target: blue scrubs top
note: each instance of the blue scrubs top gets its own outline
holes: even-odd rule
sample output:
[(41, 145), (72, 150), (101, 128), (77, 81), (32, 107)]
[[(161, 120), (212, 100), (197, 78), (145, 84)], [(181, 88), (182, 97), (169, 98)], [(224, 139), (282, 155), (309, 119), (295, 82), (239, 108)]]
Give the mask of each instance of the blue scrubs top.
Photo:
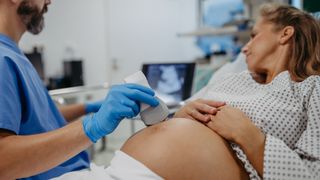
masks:
[[(0, 33), (0, 129), (5, 129), (14, 132), (18, 135), (29, 135), (47, 132), (60, 128), (67, 124), (67, 123), (56, 107), (39, 77), (35, 69), (18, 47), (15, 42), (8, 37)], [(59, 176), (67, 172), (83, 169), (89, 167), (89, 160), (87, 152), (82, 152), (69, 160), (52, 169), (37, 175), (24, 179), (47, 179)]]

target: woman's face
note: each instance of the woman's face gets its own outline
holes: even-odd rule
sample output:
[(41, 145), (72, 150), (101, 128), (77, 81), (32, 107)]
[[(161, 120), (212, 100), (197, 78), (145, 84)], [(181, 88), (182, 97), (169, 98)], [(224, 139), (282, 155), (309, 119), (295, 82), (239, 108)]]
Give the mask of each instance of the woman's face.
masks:
[(279, 41), (280, 33), (277, 33), (274, 29), (274, 25), (271, 23), (266, 21), (262, 18), (259, 18), (254, 26), (252, 30), (251, 37), (250, 41), (243, 47), (242, 52), (246, 55), (246, 59), (248, 66), (249, 71), (256, 73), (264, 73), (270, 69), (274, 65), (276, 61), (279, 61), (278, 57), (280, 45)]

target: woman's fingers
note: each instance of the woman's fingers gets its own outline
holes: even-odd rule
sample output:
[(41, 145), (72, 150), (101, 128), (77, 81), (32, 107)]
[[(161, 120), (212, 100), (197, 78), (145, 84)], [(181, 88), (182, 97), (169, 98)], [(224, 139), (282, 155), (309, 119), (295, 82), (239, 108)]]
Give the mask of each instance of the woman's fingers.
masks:
[(204, 114), (216, 114), (217, 110), (217, 108), (211, 106), (201, 102), (197, 102), (196, 101), (195, 106), (196, 109)]
[(188, 110), (188, 114), (196, 120), (203, 122), (208, 122), (210, 120), (209, 116), (206, 115), (200, 112), (196, 109), (195, 108), (191, 108)]
[(199, 99), (199, 103), (200, 102), (209, 106), (217, 108), (223, 106), (227, 104), (225, 102), (217, 101), (209, 100)]
[(196, 120), (201, 122), (206, 123), (210, 121), (210, 115), (215, 115), (219, 110), (218, 108), (225, 105), (225, 102), (221, 102), (208, 100), (199, 99), (191, 102), (190, 102), (177, 112), (176, 112), (174, 117), (182, 117), (191, 119)]

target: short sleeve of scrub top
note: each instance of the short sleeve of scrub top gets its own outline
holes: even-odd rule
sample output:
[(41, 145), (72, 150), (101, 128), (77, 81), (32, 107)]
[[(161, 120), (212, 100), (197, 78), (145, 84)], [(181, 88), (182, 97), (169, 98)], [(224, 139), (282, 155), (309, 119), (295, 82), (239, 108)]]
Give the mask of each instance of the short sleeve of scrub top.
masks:
[(0, 128), (4, 129), (9, 130), (17, 134), (18, 134), (20, 125), (21, 113), (22, 109), (21, 108), (21, 100), (19, 96), (18, 79), (18, 78), (14, 72), (16, 71), (14, 63), (5, 57), (1, 57), (0, 64), (0, 74), (1, 78), (0, 79), (0, 115), (1, 113), (0, 120)]

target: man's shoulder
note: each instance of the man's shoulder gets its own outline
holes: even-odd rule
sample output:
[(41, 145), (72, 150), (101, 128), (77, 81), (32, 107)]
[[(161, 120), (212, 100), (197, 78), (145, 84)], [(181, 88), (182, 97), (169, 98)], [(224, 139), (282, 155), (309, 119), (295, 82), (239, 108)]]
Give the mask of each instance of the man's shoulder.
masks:
[(11, 72), (8, 70), (12, 69), (16, 69), (17, 67), (16, 61), (11, 57), (3, 54), (1, 52), (0, 55), (0, 71), (1, 71), (0, 73)]
[(24, 58), (23, 54), (17, 52), (13, 49), (9, 48), (10, 47), (0, 45), (0, 58), (1, 62), (0, 63), (8, 63), (6, 62), (11, 61), (15, 63), (21, 62), (19, 61)]
[(1, 46), (0, 44), (0, 69), (6, 68), (15, 69), (17, 70), (26, 65), (26, 63), (28, 63), (23, 55), (18, 53), (11, 49), (7, 47)]

